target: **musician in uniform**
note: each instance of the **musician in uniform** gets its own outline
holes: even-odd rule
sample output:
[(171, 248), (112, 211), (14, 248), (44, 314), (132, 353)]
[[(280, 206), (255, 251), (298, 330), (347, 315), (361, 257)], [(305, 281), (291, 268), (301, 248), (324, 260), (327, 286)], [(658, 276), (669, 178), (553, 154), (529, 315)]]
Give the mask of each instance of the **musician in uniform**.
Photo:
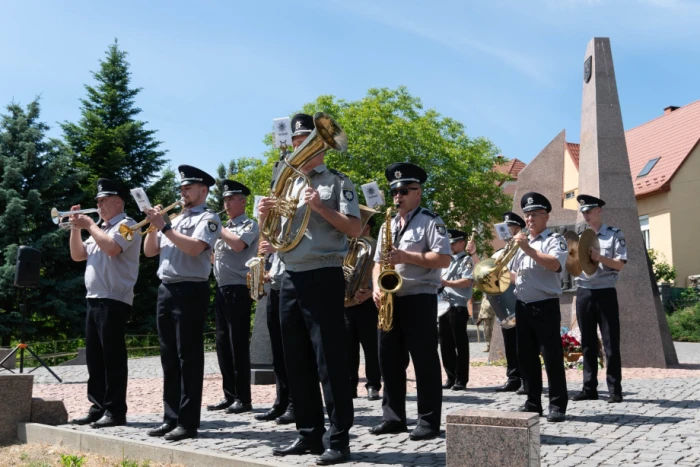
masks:
[[(517, 391), (517, 394), (526, 394), (526, 385), (522, 377), (519, 369), (517, 347), (517, 334), (516, 327), (512, 327), (507, 329), (501, 326), (501, 330), (503, 338), (507, 370), (506, 374), (507, 380), (503, 386), (496, 388), (496, 392), (510, 392)], [(526, 225), (524, 220), (518, 215), (510, 211), (503, 214), (503, 218), (512, 236), (517, 235)]]
[(515, 284), (518, 358), (523, 377), (528, 383), (527, 400), (519, 411), (542, 413), (541, 397), (542, 391), (542, 377), (539, 356), (542, 349), (549, 385), (549, 412), (546, 419), (551, 422), (564, 422), (568, 398), (562, 347), (560, 336), (561, 320), (559, 297), (561, 293), (561, 274), (568, 256), (567, 244), (562, 236), (549, 230), (547, 226), (551, 204), (545, 196), (535, 192), (529, 192), (522, 196), (521, 205), (529, 231), (529, 236), (522, 232), (513, 237), (519, 248), (508, 265)]
[(220, 220), (217, 214), (206, 208), (206, 199), (210, 188), (216, 181), (204, 171), (188, 165), (181, 165), (178, 169), (181, 177), (180, 194), (184, 204), (182, 213), (170, 222), (166, 222), (159, 205), (146, 211), (149, 222), (156, 230), (147, 234), (144, 244), (144, 254), (149, 258), (160, 254), (158, 276), (163, 282), (159, 285), (156, 317), (164, 378), (163, 385), (164, 416), (162, 425), (147, 432), (148, 436), (162, 436), (167, 440), (173, 441), (196, 437), (199, 425), (204, 371), (203, 328), (208, 309), (210, 293), (208, 280), (212, 269), (210, 257), (220, 231)]
[(269, 254), (270, 269), (266, 274), (266, 281), (270, 281), (270, 289), (268, 293), (266, 305), (267, 325), (271, 343), (273, 372), (276, 380), (276, 399), (271, 409), (261, 414), (256, 414), (254, 418), (261, 421), (274, 421), (278, 424), (288, 424), (296, 422), (293, 400), (291, 396), (285, 363), (285, 359), (280, 322), (280, 292), (282, 279), (285, 270), (284, 265), (273, 247), (266, 241), (261, 241), (259, 247), (261, 253)]
[[(467, 323), (469, 316), (467, 305), (472, 295), (473, 271), (474, 264), (470, 254), (465, 251), (467, 244), (466, 232), (455, 229), (448, 229), (448, 233), (452, 255), (452, 261), (446, 273), (441, 280), (442, 291), (441, 295), (449, 304), (448, 311), (439, 318), (439, 336), (442, 361), (447, 377), (447, 382), (441, 387), (457, 391), (465, 390), (469, 379), (469, 341), (467, 333)], [(473, 251), (474, 244), (470, 244), (470, 251)]]
[[(348, 336), (348, 346), (351, 390), (353, 391), (353, 397), (357, 398), (357, 387), (359, 382), (360, 348), (361, 344), (365, 358), (365, 369), (367, 396), (367, 400), (380, 400), (379, 392), (381, 388), (381, 374), (379, 366), (377, 333), (378, 311), (372, 299), (371, 277), (368, 284), (360, 287), (355, 295), (356, 304), (345, 308), (345, 319)], [(370, 230), (375, 224), (375, 217), (370, 217), (364, 229), (361, 237), (368, 241), (372, 246), (372, 256), (377, 242), (370, 235)]]
[[(308, 452), (322, 454), (317, 460), (318, 465), (329, 465), (344, 462), (350, 458), (349, 431), (353, 423), (353, 406), (349, 380), (344, 312), (345, 279), (342, 268), (343, 260), (348, 250), (348, 238), (361, 235), (361, 226), (359, 206), (354, 185), (344, 174), (325, 167), (323, 151), (308, 161), (301, 169), (310, 178), (311, 186), (304, 187), (300, 197), (312, 212), (307, 229), (298, 245), (289, 251), (278, 253), (286, 268), (283, 278), (280, 296), (280, 314), (287, 375), (294, 402), (298, 437), (290, 446), (273, 449), (273, 455), (280, 456), (304, 454)], [(307, 138), (314, 128), (313, 118), (305, 113), (292, 117), (293, 143), (295, 147)], [(258, 205), (262, 223), (275, 203), (274, 198), (263, 198)], [(324, 426), (323, 402), (319, 388), (320, 379), (330, 423), (328, 432)], [(305, 209), (299, 209), (291, 221), (294, 232), (302, 220)], [(300, 179), (294, 188), (298, 191), (303, 186)]]
[[(125, 341), (126, 323), (131, 314), (134, 295), (133, 291), (138, 275), (141, 237), (137, 236), (129, 242), (120, 233), (119, 229), (121, 225), (131, 226), (136, 222), (125, 215), (124, 206), (129, 193), (123, 186), (109, 179), (101, 178), (97, 182), (97, 206), (102, 222), (99, 227), (88, 215), (77, 214), (71, 216), (70, 251), (72, 259), (77, 262), (86, 261), (85, 283), (87, 291), (86, 336), (85, 340), (87, 365), (89, 376), (87, 386), (88, 398), (92, 404), (86, 416), (72, 420), (72, 423), (82, 425), (89, 424), (95, 428), (117, 426), (126, 424), (126, 399), (128, 372), (127, 353)], [(83, 228), (91, 235), (83, 242), (81, 234)], [(72, 206), (71, 211), (80, 210), (80, 205)]]
[(437, 291), (441, 284), (441, 269), (448, 267), (451, 261), (449, 239), (445, 225), (439, 216), (420, 206), (422, 195), (422, 184), (427, 180), (427, 173), (420, 167), (410, 163), (394, 163), (386, 169), (385, 175), (390, 184), (394, 204), (398, 204), (398, 213), (391, 222), (392, 249), (384, 247), (386, 225), (382, 225), (375, 254), (373, 276), (374, 285), (373, 298), (379, 309), (382, 295), (378, 282), (382, 260), (394, 265), (404, 282), (394, 298), (393, 327), (389, 332), (379, 331), (379, 353), (380, 367), (384, 380), (384, 391), (382, 404), (383, 418), (381, 423), (371, 428), (370, 433), (377, 435), (407, 431), (405, 406), (406, 386), (406, 370), (411, 356), (416, 373), (418, 418), (417, 425), (410, 434), (410, 440), (420, 440), (431, 439), (439, 436), (442, 398), (441, 371), (437, 347), (438, 342), (437, 319)]
[(249, 349), (251, 308), (252, 302), (246, 279), (249, 269), (245, 263), (257, 254), (259, 231), (257, 222), (245, 214), (246, 201), (251, 192), (246, 186), (233, 180), (223, 180), (222, 185), (222, 194), (224, 207), (229, 218), (225, 228), (221, 228), (221, 236), (216, 242), (213, 255), (214, 273), (217, 282), (215, 303), (216, 331), (216, 348), (219, 366), (222, 376), (224, 399), (217, 403), (207, 406), (207, 410), (219, 410), (228, 409), (227, 413), (240, 413), (251, 411), (250, 353)]
[(602, 221), (602, 209), (606, 202), (593, 196), (581, 194), (577, 198), (585, 221), (596, 234), (600, 243), (600, 250), (590, 248), (591, 260), (599, 262), (597, 270), (590, 276), (583, 272), (575, 280), (577, 287), (576, 312), (581, 335), (581, 342), (583, 354), (583, 390), (572, 398), (576, 401), (598, 399), (597, 364), (598, 344), (597, 327), (600, 326), (603, 344), (607, 360), (607, 383), (609, 392), (608, 403), (618, 403), (622, 401), (621, 378), (620, 333), (619, 312), (616, 287), (619, 272), (624, 268), (627, 260), (626, 240), (621, 229), (609, 226)]

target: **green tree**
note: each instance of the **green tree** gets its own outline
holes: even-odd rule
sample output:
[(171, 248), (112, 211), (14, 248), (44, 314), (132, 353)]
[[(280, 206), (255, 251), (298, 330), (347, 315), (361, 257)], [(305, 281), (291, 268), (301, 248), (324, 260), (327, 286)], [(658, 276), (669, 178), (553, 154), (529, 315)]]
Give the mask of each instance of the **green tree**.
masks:
[(49, 127), (40, 120), (40, 104), (37, 98), (24, 109), (19, 104), (11, 103), (6, 108), (7, 113), (0, 117), (0, 338), (3, 346), (9, 345), (11, 340), (18, 338), (21, 307), (18, 290), (13, 285), (17, 251), (21, 244), (41, 249), (42, 255), (40, 286), (28, 290), (30, 317), (27, 331), (32, 340), (73, 336), (84, 324), (84, 285), (79, 270), (70, 259), (67, 231), (57, 229), (51, 220), (50, 211), (53, 206), (65, 211), (78, 200), (78, 185), (82, 179), (81, 171), (71, 167), (71, 152), (61, 141), (44, 137)]
[[(388, 199), (389, 186), (384, 175), (385, 168), (393, 162), (406, 161), (418, 164), (428, 172), (429, 178), (424, 187), (424, 206), (438, 213), (449, 226), (460, 226), (466, 229), (489, 224), (500, 219), (501, 214), (509, 208), (511, 201), (498, 186), (498, 182), (508, 180), (508, 176), (492, 169), (505, 162), (492, 142), (482, 137), (468, 137), (464, 125), (451, 118), (442, 116), (434, 109), (424, 110), (420, 99), (411, 95), (405, 87), (394, 89), (370, 89), (365, 97), (356, 101), (348, 101), (325, 95), (303, 106), (303, 111), (312, 114), (317, 111), (327, 112), (341, 125), (348, 136), (349, 146), (347, 153), (327, 152), (326, 164), (346, 174), (361, 192), (360, 185), (376, 180)], [(260, 159), (243, 158), (231, 162), (228, 167), (219, 166), (218, 176), (230, 176), (248, 185), (255, 194), (267, 194), (273, 164), (278, 158), (278, 151), (272, 147), (272, 137), (268, 134), (264, 140), (269, 148)], [(478, 243), (485, 248), (492, 236), (490, 229), (483, 229)]]
[[(167, 162), (165, 158), (166, 151), (160, 149), (162, 143), (156, 139), (156, 130), (146, 129), (147, 122), (136, 119), (142, 111), (136, 104), (136, 98), (142, 89), (131, 87), (131, 74), (126, 52), (120, 49), (116, 40), (108, 48), (98, 71), (91, 73), (98, 84), (94, 86), (86, 85), (87, 97), (81, 100), (81, 118), (77, 123), (65, 122), (61, 125), (64, 133), (64, 138), (75, 154), (75, 164), (88, 174), (81, 187), (84, 194), (83, 205), (93, 206), (96, 189), (96, 180), (101, 177), (117, 180), (128, 188), (141, 187), (145, 189), (152, 204), (168, 204), (176, 199), (174, 191), (175, 173), (170, 169), (157, 176)], [(156, 258), (149, 259), (142, 256), (138, 280), (135, 287), (134, 311), (131, 321), (131, 330), (153, 331), (154, 313), (159, 281), (156, 276), (158, 262)], [(143, 217), (133, 200), (129, 199), (126, 204), (126, 213), (140, 221)]]

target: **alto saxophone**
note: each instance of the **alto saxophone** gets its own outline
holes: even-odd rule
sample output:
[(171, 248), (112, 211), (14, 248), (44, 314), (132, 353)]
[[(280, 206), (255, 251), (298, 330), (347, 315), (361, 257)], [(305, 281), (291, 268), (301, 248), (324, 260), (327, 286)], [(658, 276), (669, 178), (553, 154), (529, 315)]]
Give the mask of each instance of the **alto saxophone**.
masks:
[(389, 263), (388, 256), (393, 248), (393, 243), (391, 223), (392, 216), (391, 215), (392, 209), (390, 206), (385, 214), (384, 237), (382, 243), (382, 248), (380, 258), (380, 271), (377, 282), (381, 292), (380, 299), (380, 305), (378, 315), (378, 328), (385, 332), (389, 332), (393, 327), (393, 305), (394, 293), (400, 290), (402, 283), (402, 277), (395, 270), (395, 266)]

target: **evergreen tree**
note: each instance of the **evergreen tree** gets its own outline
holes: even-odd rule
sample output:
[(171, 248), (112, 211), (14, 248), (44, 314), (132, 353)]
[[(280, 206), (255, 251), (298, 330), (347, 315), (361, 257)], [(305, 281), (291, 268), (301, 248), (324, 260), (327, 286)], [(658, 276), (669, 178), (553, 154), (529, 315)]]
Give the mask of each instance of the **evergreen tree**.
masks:
[[(81, 118), (77, 123), (65, 122), (61, 125), (64, 132), (64, 138), (75, 154), (75, 163), (88, 174), (82, 183), (83, 207), (93, 206), (97, 179), (103, 177), (118, 181), (128, 188), (141, 187), (145, 189), (153, 205), (167, 202), (171, 192), (174, 176), (173, 171), (166, 171), (158, 178), (159, 172), (164, 168), (166, 151), (159, 149), (162, 143), (155, 138), (156, 130), (146, 129), (147, 122), (136, 119), (142, 111), (136, 104), (136, 98), (142, 89), (131, 87), (131, 75), (126, 51), (120, 50), (117, 40), (107, 48), (104, 60), (100, 61), (99, 71), (91, 73), (97, 82), (96, 86), (86, 85), (87, 97), (81, 100)], [(131, 328), (140, 332), (153, 330), (154, 314), (159, 281), (156, 276), (157, 258), (151, 259), (142, 256), (138, 280), (135, 289), (134, 312), (131, 321)], [(128, 199), (126, 205), (127, 214), (139, 221), (145, 217), (138, 209), (133, 199)]]
[(21, 308), (18, 289), (13, 286), (17, 251), (20, 245), (32, 246), (42, 251), (40, 286), (28, 290), (29, 306), (28, 336), (31, 341), (71, 337), (84, 326), (84, 286), (82, 276), (70, 258), (67, 232), (56, 227), (50, 217), (50, 209), (55, 206), (60, 210), (67, 210), (78, 201), (78, 185), (82, 178), (80, 171), (71, 166), (71, 152), (61, 141), (44, 137), (50, 127), (39, 121), (40, 106), (37, 98), (24, 109), (14, 102), (6, 106), (7, 113), (0, 117), (0, 340), (3, 346), (9, 345), (11, 340), (18, 338)]

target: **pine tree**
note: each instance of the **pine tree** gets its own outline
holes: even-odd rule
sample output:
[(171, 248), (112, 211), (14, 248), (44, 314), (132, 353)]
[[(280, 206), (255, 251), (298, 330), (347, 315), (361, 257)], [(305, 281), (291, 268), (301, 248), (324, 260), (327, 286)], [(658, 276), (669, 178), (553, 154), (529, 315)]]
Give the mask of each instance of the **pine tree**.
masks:
[[(84, 194), (83, 207), (93, 206), (97, 179), (103, 177), (118, 181), (128, 188), (141, 187), (145, 189), (153, 205), (170, 201), (171, 188), (174, 178), (174, 172), (166, 170), (157, 178), (167, 162), (165, 158), (166, 151), (159, 149), (162, 143), (155, 138), (156, 130), (146, 129), (147, 122), (136, 119), (142, 111), (136, 104), (136, 98), (142, 89), (131, 87), (131, 74), (126, 51), (120, 50), (117, 40), (107, 48), (104, 60), (100, 61), (99, 71), (91, 73), (97, 82), (96, 86), (84, 85), (88, 95), (81, 101), (81, 118), (77, 123), (65, 122), (61, 125), (64, 133), (64, 138), (75, 154), (76, 165), (88, 173), (81, 187)], [(131, 329), (145, 332), (153, 330), (155, 306), (159, 281), (156, 276), (158, 259), (142, 257), (138, 280), (135, 289), (134, 312), (131, 321)], [(132, 198), (126, 202), (126, 214), (140, 221), (143, 217)]]
[(9, 345), (11, 340), (19, 337), (20, 308), (19, 291), (13, 285), (17, 252), (19, 245), (29, 245), (42, 251), (41, 278), (39, 287), (29, 290), (29, 312), (28, 335), (33, 342), (39, 339), (58, 339), (72, 336), (84, 326), (84, 287), (82, 276), (70, 258), (67, 231), (57, 229), (51, 219), (50, 212), (52, 206), (65, 211), (78, 201), (79, 192), (78, 185), (82, 178), (81, 172), (71, 166), (71, 152), (61, 141), (44, 137), (50, 127), (39, 121), (40, 113), (39, 99), (35, 99), (24, 109), (14, 102), (6, 107), (7, 114), (0, 116), (0, 339), (3, 346)]

